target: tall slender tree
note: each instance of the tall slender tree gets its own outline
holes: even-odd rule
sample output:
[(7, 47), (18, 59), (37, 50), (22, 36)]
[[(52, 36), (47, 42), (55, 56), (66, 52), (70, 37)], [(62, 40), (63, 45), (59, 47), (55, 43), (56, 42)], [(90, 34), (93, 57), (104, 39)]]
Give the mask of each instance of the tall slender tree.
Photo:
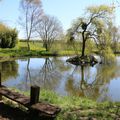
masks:
[(20, 24), (23, 28), (25, 31), (26, 41), (27, 39), (28, 50), (30, 50), (30, 46), (29, 42), (31, 37), (35, 30), (35, 27), (37, 23), (38, 17), (39, 19), (42, 14), (43, 13), (41, 0), (21, 0), (20, 5), (20, 9), (22, 14), (21, 15), (19, 18)]

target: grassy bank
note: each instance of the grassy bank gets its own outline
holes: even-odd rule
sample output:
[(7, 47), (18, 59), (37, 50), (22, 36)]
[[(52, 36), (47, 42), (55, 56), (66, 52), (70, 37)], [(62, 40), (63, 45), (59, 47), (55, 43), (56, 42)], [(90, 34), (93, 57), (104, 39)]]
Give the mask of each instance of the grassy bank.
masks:
[(27, 44), (24, 40), (24, 42), (18, 42), (17, 46), (15, 48), (11, 48), (1, 49), (0, 47), (0, 58), (3, 59), (1, 58), (17, 57), (32, 56), (39, 56), (37, 57), (44, 56), (54, 56), (59, 55), (57, 56), (73, 55), (77, 53), (75, 52), (80, 53), (77, 51), (80, 51), (79, 45), (77, 43), (76, 50), (77, 48), (76, 52), (73, 47), (69, 46), (64, 42), (58, 42), (54, 43), (54, 44), (49, 52), (46, 52), (42, 42), (30, 42), (30, 51), (27, 50)]
[[(85, 98), (83, 98), (72, 96), (66, 96), (64, 97), (60, 96), (53, 92), (44, 90), (41, 90), (40, 99), (40, 100), (45, 101), (58, 106), (61, 107), (62, 110), (61, 111), (57, 117), (56, 120), (117, 120), (117, 118), (120, 118), (120, 103), (107, 102), (99, 103), (96, 102)], [(29, 94), (28, 92), (24, 92), (24, 94), (29, 96)], [(21, 91), (16, 90), (19, 92)]]
[(94, 101), (87, 99), (73, 96), (69, 96), (63, 97), (59, 96), (53, 92), (48, 92), (50, 91), (43, 90), (41, 93), (41, 99), (49, 102), (50, 103), (60, 106), (62, 109), (62, 111), (61, 112), (57, 118), (57, 120), (78, 120), (91, 119), (93, 118), (97, 120), (112, 120), (118, 118), (120, 118), (120, 103), (112, 103), (110, 102), (98, 103)]

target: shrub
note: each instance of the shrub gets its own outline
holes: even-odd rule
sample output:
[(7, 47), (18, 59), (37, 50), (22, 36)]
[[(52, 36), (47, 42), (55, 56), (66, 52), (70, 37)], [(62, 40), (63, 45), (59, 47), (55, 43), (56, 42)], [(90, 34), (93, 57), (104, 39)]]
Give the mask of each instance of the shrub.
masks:
[(106, 64), (110, 64), (115, 61), (115, 56), (111, 48), (109, 46), (105, 48), (100, 52), (102, 52), (103, 62), (104, 63)]
[(13, 29), (9, 28), (6, 26), (2, 24), (0, 24), (0, 47), (3, 48), (11, 48), (15, 47), (15, 46), (17, 42), (17, 38), (18, 34), (16, 30), (17, 29)]

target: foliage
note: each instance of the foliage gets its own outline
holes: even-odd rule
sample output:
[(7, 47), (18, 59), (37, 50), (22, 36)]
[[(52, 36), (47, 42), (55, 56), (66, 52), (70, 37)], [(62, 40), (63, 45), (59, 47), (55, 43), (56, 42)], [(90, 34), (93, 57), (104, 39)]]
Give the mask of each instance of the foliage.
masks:
[(1, 39), (0, 43), (1, 41), (0, 46), (2, 48), (11, 48), (15, 47), (15, 46), (17, 42), (17, 37), (18, 33), (17, 33), (16, 29), (13, 29), (9, 28), (3, 24), (0, 24), (0, 41)]
[(111, 43), (111, 47), (114, 52), (117, 52), (119, 50), (119, 46), (120, 34), (120, 29), (116, 27), (112, 24), (110, 24), (109, 30), (112, 37), (111, 39), (112, 39)]
[[(90, 43), (85, 41), (94, 41), (94, 42), (97, 46), (98, 47), (105, 47), (110, 46), (111, 36), (110, 32), (109, 31), (109, 24), (112, 23), (112, 19), (113, 11), (114, 10), (113, 7), (104, 5), (99, 5), (101, 6), (92, 6), (87, 8), (87, 12), (86, 17), (81, 17), (76, 19), (73, 23), (72, 27), (69, 29), (67, 34), (69, 41), (73, 43), (74, 40), (78, 40), (82, 41), (82, 55), (80, 56), (84, 56), (85, 55), (86, 43)], [(105, 46), (103, 45), (107, 45)], [(104, 55), (103, 57), (105, 57)]]
[(103, 58), (103, 61), (101, 62), (108, 63), (113, 62), (115, 60), (115, 56), (111, 47), (111, 44), (113, 44), (115, 40), (113, 40), (114, 38), (112, 37), (114, 37), (112, 33), (111, 34), (111, 29), (114, 27), (110, 25), (113, 25), (110, 23), (105, 26), (107, 27), (102, 28), (102, 33), (100, 33), (100, 36), (97, 42), (97, 47), (99, 51), (100, 56), (104, 57)]
[(115, 56), (111, 48), (109, 47), (105, 47), (102, 51), (101, 49), (101, 54), (103, 57), (102, 63), (103, 62), (107, 64), (111, 64), (110, 63), (115, 61)]
[(85, 54), (89, 54), (90, 56), (96, 49), (97, 51), (97, 48), (95, 42), (92, 40), (88, 40), (86, 43), (86, 47)]

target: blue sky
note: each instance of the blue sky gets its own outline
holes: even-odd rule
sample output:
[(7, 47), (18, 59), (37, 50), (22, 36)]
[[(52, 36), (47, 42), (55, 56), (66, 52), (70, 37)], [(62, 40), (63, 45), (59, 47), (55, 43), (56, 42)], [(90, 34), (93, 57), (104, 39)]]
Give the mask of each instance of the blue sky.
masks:
[[(88, 6), (95, 5), (106, 4), (110, 5), (116, 0), (42, 0), (42, 4), (44, 12), (47, 14), (52, 15), (58, 18), (61, 22), (63, 26), (64, 30), (68, 29), (70, 26), (73, 20), (80, 16), (84, 14), (85, 8)], [(2, 21), (6, 23), (10, 26), (12, 27), (16, 27), (19, 31), (19, 37), (23, 37), (24, 36), (22, 30), (23, 29), (20, 29), (18, 22), (18, 18), (20, 14), (19, 10), (19, 6), (20, 0), (2, 0), (2, 2), (0, 2), (0, 21)], [(120, 12), (120, 8), (117, 8), (116, 11), (116, 24), (119, 25), (120, 18), (119, 17)]]

